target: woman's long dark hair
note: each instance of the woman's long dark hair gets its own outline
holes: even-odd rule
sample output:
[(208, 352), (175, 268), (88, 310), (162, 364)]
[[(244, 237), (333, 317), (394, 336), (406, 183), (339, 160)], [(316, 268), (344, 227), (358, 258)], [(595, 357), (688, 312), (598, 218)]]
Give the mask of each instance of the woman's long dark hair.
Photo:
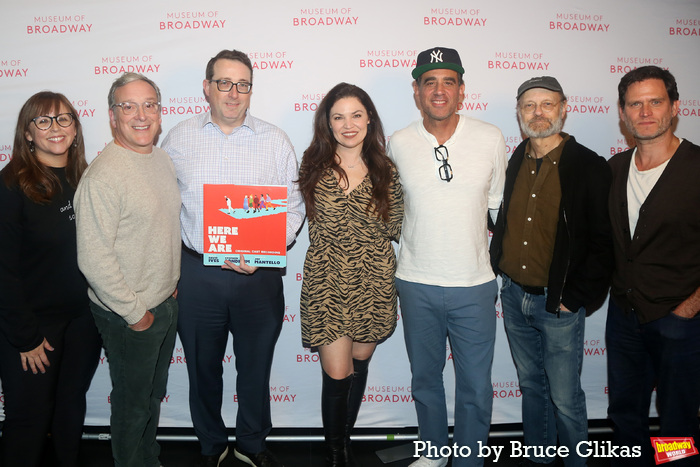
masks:
[(87, 166), (81, 126), (77, 112), (70, 102), (63, 94), (46, 91), (42, 91), (30, 97), (20, 111), (17, 122), (11, 159), (3, 173), (4, 182), (9, 187), (15, 185), (31, 200), (37, 203), (44, 204), (50, 202), (53, 196), (61, 190), (60, 182), (56, 176), (50, 169), (40, 162), (30, 148), (30, 143), (27, 139), (26, 135), (33, 118), (51, 113), (59, 114), (62, 104), (73, 116), (73, 121), (76, 131), (74, 142), (69, 148), (66, 170), (66, 177), (71, 186), (76, 187), (82, 174)]
[(367, 111), (370, 123), (367, 128), (367, 134), (363, 142), (361, 156), (367, 168), (372, 185), (372, 197), (366, 211), (373, 211), (380, 218), (387, 221), (389, 217), (389, 188), (392, 178), (392, 163), (386, 155), (386, 143), (382, 124), (373, 102), (365, 91), (353, 84), (341, 83), (331, 89), (321, 102), (315, 114), (313, 123), (314, 133), (310, 145), (304, 152), (300, 169), (299, 186), (305, 202), (307, 216), (311, 221), (316, 215), (314, 192), (320, 178), (330, 168), (339, 173), (342, 183), (348, 184), (347, 174), (339, 164), (335, 157), (338, 144), (333, 135), (330, 126), (330, 110), (337, 101), (343, 98), (353, 97), (358, 99)]

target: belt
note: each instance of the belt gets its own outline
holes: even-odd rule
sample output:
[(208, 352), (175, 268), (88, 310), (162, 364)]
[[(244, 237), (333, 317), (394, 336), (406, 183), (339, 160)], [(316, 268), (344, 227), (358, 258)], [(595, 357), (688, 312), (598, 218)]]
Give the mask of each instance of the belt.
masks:
[(190, 256), (200, 260), (200, 262), (203, 258), (203, 255), (188, 247), (183, 243), (182, 246), (182, 251)]
[(545, 295), (545, 287), (528, 286), (524, 285), (521, 284), (511, 279), (512, 283), (517, 285), (526, 293), (533, 295)]

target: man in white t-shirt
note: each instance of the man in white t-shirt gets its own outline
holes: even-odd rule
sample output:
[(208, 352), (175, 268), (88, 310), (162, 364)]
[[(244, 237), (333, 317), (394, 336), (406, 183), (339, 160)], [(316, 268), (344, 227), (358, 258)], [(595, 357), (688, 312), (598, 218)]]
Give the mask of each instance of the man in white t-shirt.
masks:
[[(611, 458), (611, 465), (652, 465), (654, 460), (649, 429), (649, 408), (654, 385), (660, 421), (659, 437), (694, 437), (696, 445), (700, 442), (698, 415), (700, 407), (700, 237), (700, 217), (698, 213), (700, 198), (700, 147), (673, 134), (673, 122), (679, 112), (679, 96), (675, 78), (669, 71), (655, 66), (644, 66), (631, 71), (622, 78), (618, 86), (620, 118), (635, 139), (636, 147), (613, 156), (609, 161), (613, 175), (609, 204), (613, 235), (615, 263), (607, 321), (606, 338), (608, 357), (609, 415), (614, 427), (614, 445), (639, 447), (641, 459)], [(683, 459), (671, 458), (674, 466), (698, 465), (698, 456)], [(657, 451), (656, 464), (667, 461), (666, 452), (661, 447)]]
[(414, 99), (422, 114), (422, 119), (395, 133), (390, 140), (389, 155), (399, 169), (405, 196), (405, 210), (396, 277), (401, 306), (405, 339), (412, 372), (412, 391), (416, 406), (421, 441), (426, 448), (411, 465), (415, 467), (443, 467), (449, 458), (440, 456), (440, 448), (449, 446), (447, 408), (442, 374), (446, 359), (446, 342), (449, 337), (456, 378), (454, 441), (466, 453), (466, 447), (472, 448), (470, 457), (455, 455), (452, 466), (483, 465), (483, 458), (477, 457), (478, 442), (486, 443), (491, 420), (492, 398), (491, 371), (495, 341), (497, 284), (489, 260), (487, 221), (488, 210), (498, 210), (502, 198), (506, 161), (505, 144), (500, 130), (493, 125), (455, 113), (464, 98), (463, 68), (457, 50), (436, 46), (419, 54), (413, 76)]

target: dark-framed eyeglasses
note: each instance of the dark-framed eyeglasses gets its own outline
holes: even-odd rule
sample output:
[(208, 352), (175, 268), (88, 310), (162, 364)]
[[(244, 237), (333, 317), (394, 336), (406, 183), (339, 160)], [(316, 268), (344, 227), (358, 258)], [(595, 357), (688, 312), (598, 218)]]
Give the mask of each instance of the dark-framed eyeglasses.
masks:
[(442, 165), (438, 167), (438, 172), (440, 179), (449, 182), (453, 179), (453, 172), (451, 167), (448, 162), (449, 158), (449, 154), (448, 149), (443, 144), (433, 149), (434, 151), (436, 160), (442, 163)]
[(124, 115), (133, 115), (137, 113), (140, 106), (143, 110), (144, 114), (149, 114), (153, 115), (158, 113), (160, 106), (160, 102), (153, 102), (147, 101), (141, 104), (133, 102), (125, 102), (114, 104), (113, 107), (120, 107)]
[(35, 117), (32, 121), (38, 130), (46, 130), (50, 129), (54, 121), (61, 127), (65, 128), (70, 126), (73, 122), (74, 118), (73, 114), (69, 113), (64, 113), (54, 116), (41, 116)]
[(244, 82), (233, 82), (229, 80), (223, 79), (218, 80), (210, 80), (210, 82), (216, 83), (218, 91), (223, 92), (230, 92), (236, 85), (237, 92), (243, 94), (249, 94), (252, 88), (252, 83)]

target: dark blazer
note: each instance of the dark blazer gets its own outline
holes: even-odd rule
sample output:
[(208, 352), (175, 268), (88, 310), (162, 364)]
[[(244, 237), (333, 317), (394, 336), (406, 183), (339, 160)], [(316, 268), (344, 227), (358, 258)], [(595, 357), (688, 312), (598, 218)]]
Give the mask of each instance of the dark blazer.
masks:
[[(613, 266), (611, 230), (608, 209), (608, 198), (611, 182), (611, 171), (605, 159), (577, 142), (571, 135), (563, 149), (559, 165), (559, 173), (562, 196), (552, 261), (549, 272), (546, 308), (547, 312), (558, 313), (562, 302), (570, 311), (577, 311), (582, 307), (599, 306), (603, 301), (608, 288)], [(498, 268), (502, 252), (502, 244), (509, 204), (516, 178), (525, 155), (527, 139), (517, 147), (508, 164), (503, 200), (494, 228), (490, 249), (492, 266), (497, 275), (501, 272)]]

